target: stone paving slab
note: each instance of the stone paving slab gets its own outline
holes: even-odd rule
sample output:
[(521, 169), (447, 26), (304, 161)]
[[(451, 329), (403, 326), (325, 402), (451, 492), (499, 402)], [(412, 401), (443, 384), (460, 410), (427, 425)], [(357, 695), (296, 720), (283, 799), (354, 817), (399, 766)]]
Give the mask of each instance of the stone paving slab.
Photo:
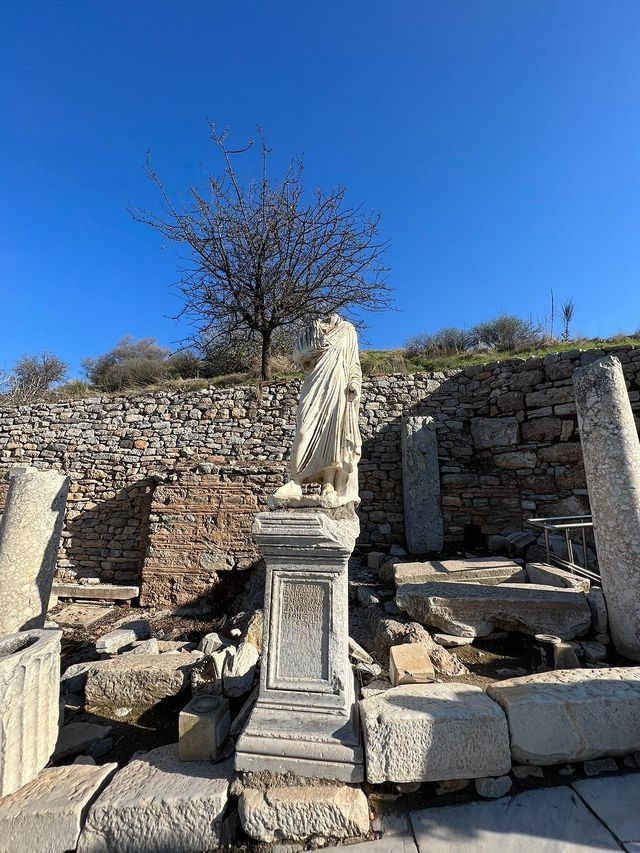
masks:
[(612, 834), (602, 825), (570, 788), (558, 787), (529, 791), (518, 795), (489, 802), (474, 802), (463, 805), (426, 809), (410, 813), (419, 853), (524, 853), (591, 853), (595, 850), (619, 850), (620, 848)]
[(580, 780), (572, 784), (573, 788), (599, 818), (624, 846), (627, 851), (640, 851), (640, 773), (621, 776)]
[(354, 850), (357, 853), (419, 853), (412, 835), (406, 834), (394, 836), (387, 836), (377, 840), (362, 843), (323, 848), (323, 853), (349, 853)]
[(64, 606), (55, 616), (56, 623), (60, 625), (75, 627), (87, 627), (96, 623), (113, 612), (113, 607), (96, 604), (84, 604), (72, 603)]

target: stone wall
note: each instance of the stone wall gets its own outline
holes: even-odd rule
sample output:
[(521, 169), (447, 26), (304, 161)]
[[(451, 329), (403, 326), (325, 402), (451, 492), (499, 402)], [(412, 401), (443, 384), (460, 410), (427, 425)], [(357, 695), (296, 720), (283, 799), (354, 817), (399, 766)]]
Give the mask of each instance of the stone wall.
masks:
[[(0, 409), (0, 469), (20, 461), (69, 471), (72, 479), (58, 568), (60, 578), (93, 577), (112, 582), (139, 582), (142, 564), (151, 538), (150, 568), (159, 573), (166, 555), (154, 550), (165, 520), (153, 495), (159, 483), (186, 481), (195, 494), (202, 485), (205, 495), (216, 481), (242, 484), (245, 503), (261, 508), (266, 494), (284, 475), (293, 433), (298, 382), (257, 387), (156, 392), (137, 395)], [(486, 534), (522, 527), (523, 520), (534, 515), (575, 514), (588, 510), (571, 379), (574, 368), (601, 356), (603, 351), (574, 351), (544, 358), (517, 359), (470, 368), (450, 374), (397, 375), (371, 378), (364, 382), (361, 420), (363, 455), (361, 466), (361, 543), (386, 544), (404, 541), (400, 431), (403, 414), (433, 415), (437, 429), (446, 546), (480, 541)], [(636, 417), (640, 411), (640, 348), (607, 348), (622, 360)], [(201, 556), (188, 550), (197, 526), (183, 500), (174, 531), (181, 558), (194, 567)]]

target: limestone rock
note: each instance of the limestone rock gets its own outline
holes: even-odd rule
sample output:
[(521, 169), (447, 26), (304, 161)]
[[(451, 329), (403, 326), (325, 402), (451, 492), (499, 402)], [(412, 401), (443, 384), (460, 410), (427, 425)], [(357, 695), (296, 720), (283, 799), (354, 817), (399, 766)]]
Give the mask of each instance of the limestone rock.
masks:
[(525, 581), (526, 577), (521, 565), (505, 558), (497, 558), (478, 557), (471, 559), (456, 559), (401, 563), (397, 564), (394, 569), (395, 582), (397, 586), (407, 583), (426, 583), (432, 581), (471, 581), (475, 583), (493, 585), (506, 582), (518, 582)]
[(135, 620), (122, 625), (117, 629), (107, 633), (98, 638), (96, 642), (96, 651), (101, 654), (117, 654), (124, 648), (139, 640), (145, 640), (149, 638), (150, 634), (150, 628), (149, 623), (145, 620)]
[(525, 564), (526, 573), (530, 583), (572, 589), (581, 591), (587, 594), (590, 589), (590, 583), (589, 579), (581, 577), (554, 566), (544, 563), (538, 563), (534, 562)]
[(60, 631), (33, 629), (0, 638), (0, 798), (12, 793), (35, 778), (53, 753), (58, 735), (60, 646), (62, 635)]
[(229, 733), (230, 723), (229, 702), (225, 699), (213, 696), (195, 696), (179, 714), (179, 756), (181, 761), (198, 761), (215, 760), (222, 756), (222, 747)]
[(497, 417), (493, 418), (477, 417), (471, 421), (471, 433), (475, 447), (480, 450), (502, 447), (511, 447), (518, 443), (519, 425), (516, 417)]
[(0, 523), (0, 636), (30, 629), (43, 629), (51, 593), (57, 553), (64, 519), (65, 504), (70, 483), (69, 478), (54, 470), (43, 471), (27, 465), (13, 465), (9, 471), (9, 486)]
[(200, 641), (198, 645), (198, 650), (203, 652), (206, 655), (210, 655), (217, 651), (228, 648), (230, 646), (236, 646), (233, 642), (216, 632), (212, 632), (205, 635)]
[(489, 777), (475, 779), (476, 792), (482, 797), (486, 799), (496, 799), (505, 796), (510, 792), (512, 785), (512, 781), (509, 775), (493, 778)]
[(76, 755), (86, 750), (89, 746), (111, 734), (112, 729), (110, 726), (83, 721), (69, 723), (61, 728), (57, 741), (54, 754), (52, 758), (54, 762), (59, 761), (67, 757)]
[(622, 667), (618, 668), (555, 671), (494, 683), (487, 688), (487, 694), (502, 706), (508, 718), (512, 754), (515, 761), (530, 764), (551, 764), (582, 761), (609, 755), (623, 755), (640, 749), (640, 667)]
[(471, 583), (431, 582), (423, 584), (404, 584), (398, 588), (396, 599), (398, 606), (419, 622), (452, 634), (470, 637), (485, 636), (498, 629), (518, 631), (528, 634), (550, 634), (565, 639), (572, 639), (585, 633), (590, 628), (591, 614), (585, 595), (577, 591), (530, 584), (502, 584), (498, 586), (485, 586)]
[(198, 658), (189, 653), (156, 655), (124, 655), (103, 661), (95, 662), (87, 672), (85, 688), (85, 701), (87, 706), (94, 707), (98, 706), (117, 707), (126, 706), (149, 707), (170, 696), (175, 696), (186, 690), (190, 682), (190, 672)]
[(135, 757), (121, 770), (92, 806), (78, 844), (77, 853), (165, 853), (171, 851), (194, 853), (216, 847), (220, 842), (220, 829), (227, 803), (229, 786), (233, 773), (233, 760), (220, 763), (198, 762), (181, 763), (178, 756), (178, 744), (173, 744), (155, 749)]
[(89, 661), (70, 665), (61, 676), (60, 685), (61, 695), (75, 694), (80, 695), (84, 693), (87, 675), (90, 670), (96, 665), (97, 661)]
[(434, 668), (425, 644), (412, 643), (395, 646), (390, 649), (389, 673), (391, 682), (394, 687), (402, 684), (425, 683), (433, 682), (435, 678)]
[(69, 766), (45, 769), (33, 780), (12, 794), (0, 800), (0, 848), (3, 853), (25, 853), (32, 850), (41, 853), (63, 853), (75, 849), (85, 816), (90, 803), (117, 770), (117, 764), (94, 765), (76, 763)]
[(226, 696), (237, 697), (249, 692), (252, 687), (259, 655), (257, 648), (249, 642), (243, 642), (238, 647), (236, 653), (229, 658), (223, 673), (223, 691)]
[(133, 643), (132, 648), (124, 653), (131, 654), (158, 654), (160, 653), (158, 641), (155, 637), (150, 639), (138, 641)]
[(364, 835), (369, 831), (369, 810), (366, 797), (360, 789), (343, 786), (311, 786), (303, 787), (292, 786), (288, 787), (270, 787), (264, 791), (247, 787), (239, 799), (239, 814), (243, 829), (252, 838), (265, 842), (284, 840), (301, 840), (314, 836), (341, 838)]
[(359, 703), (366, 753), (367, 780), (372, 783), (433, 781), (498, 776), (508, 773), (511, 766), (507, 725), (503, 711), (478, 688), (460, 683), (399, 686)]

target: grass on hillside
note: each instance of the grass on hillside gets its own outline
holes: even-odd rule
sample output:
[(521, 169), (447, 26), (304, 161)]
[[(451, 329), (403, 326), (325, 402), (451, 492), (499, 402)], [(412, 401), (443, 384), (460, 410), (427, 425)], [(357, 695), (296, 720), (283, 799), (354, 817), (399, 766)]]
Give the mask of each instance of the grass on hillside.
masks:
[[(608, 339), (576, 339), (565, 343), (557, 341), (539, 347), (521, 351), (495, 351), (468, 352), (446, 356), (410, 356), (402, 349), (384, 350), (361, 350), (360, 356), (364, 376), (373, 376), (456, 370), (475, 365), (488, 364), (515, 358), (525, 359), (578, 349), (587, 350), (618, 346), (640, 346), (640, 337), (619, 335)], [(47, 394), (43, 399), (33, 402), (51, 402), (80, 399), (99, 396), (115, 397), (125, 395), (150, 393), (160, 390), (188, 391), (259, 384), (259, 379), (252, 372), (240, 372), (209, 378), (183, 379), (170, 379), (151, 386), (126, 389), (118, 392), (107, 393), (81, 380), (74, 380)], [(303, 375), (283, 368), (283, 360), (276, 360), (276, 370), (272, 381), (277, 382), (299, 378)], [(7, 399), (1, 405), (17, 405)]]

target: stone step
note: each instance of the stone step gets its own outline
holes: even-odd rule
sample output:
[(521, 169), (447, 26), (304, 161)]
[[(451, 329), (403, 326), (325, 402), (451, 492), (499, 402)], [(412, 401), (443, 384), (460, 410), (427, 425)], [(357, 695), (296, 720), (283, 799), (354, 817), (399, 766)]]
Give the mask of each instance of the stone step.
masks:
[(565, 639), (572, 639), (587, 632), (591, 623), (591, 613), (586, 597), (583, 592), (533, 584), (502, 584), (496, 587), (477, 584), (435, 581), (423, 584), (409, 583), (397, 587), (396, 602), (412, 619), (450, 634), (471, 637), (488, 635), (498, 629), (517, 631), (527, 634), (550, 634)]
[(367, 780), (372, 783), (437, 781), (498, 776), (508, 773), (511, 767), (507, 723), (502, 709), (477, 687), (460, 683), (403, 685), (359, 702), (366, 757)]
[(542, 765), (589, 760), (603, 756), (622, 755), (640, 750), (640, 667), (617, 667), (604, 669), (561, 670), (512, 679), (490, 685), (485, 692), (505, 710), (509, 727), (512, 756), (515, 762)]

